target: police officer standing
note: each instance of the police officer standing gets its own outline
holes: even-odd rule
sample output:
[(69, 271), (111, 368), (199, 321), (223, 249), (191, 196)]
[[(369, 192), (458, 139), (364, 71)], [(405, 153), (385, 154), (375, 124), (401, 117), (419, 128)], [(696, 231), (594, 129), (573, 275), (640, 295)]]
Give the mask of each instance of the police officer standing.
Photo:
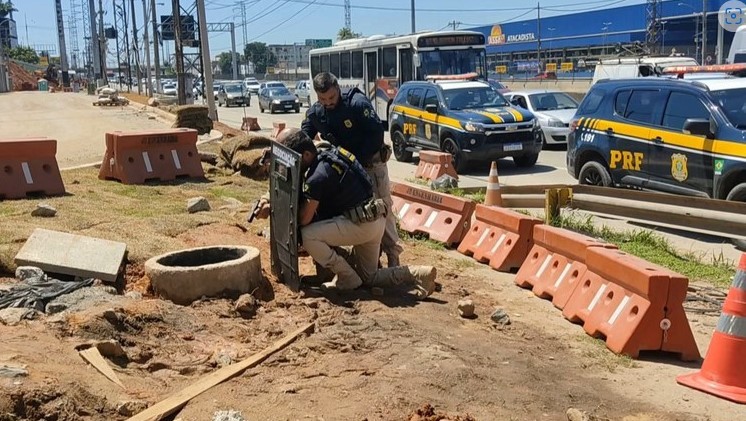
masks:
[[(313, 80), (313, 86), (319, 100), (307, 112), (301, 130), (312, 139), (318, 134), (333, 145), (344, 148), (356, 156), (367, 172), (371, 179), (376, 197), (383, 199), (390, 210), (393, 204), (390, 192), (390, 183), (386, 164), (391, 154), (391, 150), (383, 141), (383, 128), (381, 122), (367, 97), (358, 88), (353, 88), (343, 95), (335, 76), (327, 71), (316, 75)], [(403, 249), (399, 243), (395, 216), (389, 212), (381, 245), (383, 252), (387, 255), (388, 267), (398, 267)]]
[[(304, 197), (301, 201), (298, 222), (301, 227), (301, 237), (303, 246), (310, 256), (323, 267), (332, 271), (336, 276), (332, 281), (322, 284), (325, 289), (352, 290), (364, 284), (371, 286), (409, 285), (415, 287), (418, 297), (425, 298), (435, 290), (436, 268), (429, 266), (395, 267), (378, 270), (378, 260), (382, 235), (385, 229), (389, 209), (383, 200), (374, 198), (372, 182), (364, 169), (355, 156), (343, 148), (335, 147), (328, 151), (319, 152), (311, 139), (304, 133), (300, 131), (291, 134), (285, 139), (287, 147), (302, 155), (301, 169), (305, 172)], [(335, 247), (352, 246), (351, 256), (352, 264), (336, 252)]]

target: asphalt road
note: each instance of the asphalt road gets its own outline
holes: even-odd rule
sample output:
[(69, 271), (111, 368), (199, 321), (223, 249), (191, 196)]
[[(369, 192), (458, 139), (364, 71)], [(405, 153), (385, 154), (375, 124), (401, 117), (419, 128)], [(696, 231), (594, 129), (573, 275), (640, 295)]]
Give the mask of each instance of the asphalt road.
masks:
[[(567, 184), (572, 184), (576, 182), (567, 172), (565, 164), (565, 148), (552, 147), (552, 149), (542, 151), (536, 165), (531, 168), (517, 168), (511, 159), (503, 159), (498, 161), (498, 170), (501, 184), (510, 185)], [(268, 110), (260, 114), (255, 95), (252, 98), (251, 107), (218, 107), (218, 117), (220, 121), (234, 127), (240, 127), (244, 116), (257, 117), (261, 128), (271, 128), (274, 121), (283, 122), (289, 127), (299, 127), (308, 108), (304, 106), (299, 114), (294, 112), (270, 114)], [(480, 168), (476, 167), (459, 177), (459, 187), (485, 187), (489, 171), (490, 163), (486, 163)], [(396, 162), (393, 158), (389, 163), (389, 170), (392, 179), (403, 180), (414, 176), (416, 164)], [(385, 141), (390, 143), (389, 133), (385, 132)]]

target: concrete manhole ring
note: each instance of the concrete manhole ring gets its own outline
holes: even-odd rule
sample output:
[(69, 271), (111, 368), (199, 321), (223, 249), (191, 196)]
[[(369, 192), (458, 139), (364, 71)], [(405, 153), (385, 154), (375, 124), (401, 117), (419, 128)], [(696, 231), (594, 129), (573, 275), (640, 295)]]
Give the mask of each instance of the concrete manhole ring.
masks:
[(151, 258), (145, 264), (144, 269), (156, 293), (177, 304), (187, 305), (204, 296), (217, 297), (227, 292), (239, 294), (249, 293), (260, 287), (262, 279), (260, 252), (257, 248), (244, 246), (221, 245), (188, 249), (172, 252)]

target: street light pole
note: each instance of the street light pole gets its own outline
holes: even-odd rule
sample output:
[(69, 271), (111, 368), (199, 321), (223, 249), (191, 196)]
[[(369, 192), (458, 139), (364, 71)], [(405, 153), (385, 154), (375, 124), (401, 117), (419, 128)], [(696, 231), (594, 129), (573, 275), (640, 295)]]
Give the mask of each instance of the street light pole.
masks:
[(707, 49), (707, 0), (703, 0), (702, 13), (702, 59), (701, 64), (706, 65)]
[(152, 81), (151, 64), (150, 56), (149, 35), (149, 31), (148, 27), (149, 19), (147, 8), (146, 0), (142, 0), (143, 6), (143, 19), (144, 25), (143, 42), (145, 50), (146, 66), (146, 82), (145, 91), (147, 96), (152, 97), (153, 95), (152, 87), (153, 87)]
[(603, 22), (603, 25), (602, 30), (604, 33), (603, 40), (602, 55), (606, 55), (607, 53), (607, 37), (609, 26), (613, 23), (611, 22)]

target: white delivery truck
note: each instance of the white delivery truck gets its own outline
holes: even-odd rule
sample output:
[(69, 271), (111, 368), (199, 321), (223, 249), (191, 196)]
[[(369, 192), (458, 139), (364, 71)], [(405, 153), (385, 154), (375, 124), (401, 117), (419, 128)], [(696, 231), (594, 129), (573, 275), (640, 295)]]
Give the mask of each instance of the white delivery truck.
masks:
[(592, 81), (593, 84), (602, 79), (615, 79), (634, 78), (652, 76), (657, 76), (662, 68), (673, 66), (698, 66), (697, 60), (689, 57), (665, 56), (656, 57), (646, 56), (644, 57), (628, 57), (602, 60), (599, 64), (596, 65)]
[(741, 63), (746, 63), (746, 25), (741, 25), (737, 30), (734, 35), (733, 39), (728, 56), (728, 63), (732, 64)]

